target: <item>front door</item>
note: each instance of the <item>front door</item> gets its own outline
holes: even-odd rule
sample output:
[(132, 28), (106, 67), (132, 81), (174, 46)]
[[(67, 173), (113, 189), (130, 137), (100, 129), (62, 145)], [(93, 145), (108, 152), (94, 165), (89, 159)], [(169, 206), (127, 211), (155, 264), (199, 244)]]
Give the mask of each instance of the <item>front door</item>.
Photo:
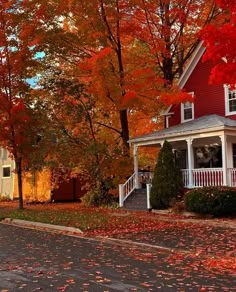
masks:
[(180, 150), (175, 150), (175, 162), (177, 167), (181, 169), (186, 169), (187, 167), (187, 151), (186, 149), (182, 149)]

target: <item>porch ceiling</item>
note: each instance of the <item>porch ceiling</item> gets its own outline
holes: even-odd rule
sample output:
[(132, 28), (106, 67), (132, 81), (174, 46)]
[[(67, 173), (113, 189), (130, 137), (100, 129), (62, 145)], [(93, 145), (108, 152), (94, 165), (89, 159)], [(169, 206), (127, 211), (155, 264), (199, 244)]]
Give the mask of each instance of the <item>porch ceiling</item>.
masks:
[(229, 130), (236, 134), (236, 121), (231, 119), (227, 118), (214, 114), (213, 115), (209, 115), (201, 117), (191, 121), (180, 124), (167, 128), (157, 131), (146, 134), (129, 140), (128, 142), (133, 144), (142, 145), (149, 145), (158, 144), (165, 140), (170, 140), (174, 141), (175, 140), (186, 139), (203, 133), (208, 134), (212, 134), (212, 137), (216, 131), (224, 131)]

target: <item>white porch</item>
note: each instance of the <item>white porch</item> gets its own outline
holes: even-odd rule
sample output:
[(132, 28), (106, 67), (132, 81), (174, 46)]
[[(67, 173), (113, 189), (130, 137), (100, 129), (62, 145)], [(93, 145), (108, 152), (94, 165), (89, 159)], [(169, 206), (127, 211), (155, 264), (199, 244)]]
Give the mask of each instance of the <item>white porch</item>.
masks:
[[(142, 174), (139, 172), (138, 151), (139, 147), (146, 146), (152, 146), (161, 147), (165, 140), (171, 143), (173, 150), (177, 154), (182, 171), (184, 187), (189, 188), (208, 186), (229, 186), (236, 187), (236, 121), (215, 115), (201, 117), (192, 121), (181, 124), (155, 132), (132, 139), (128, 142), (133, 146), (134, 168), (134, 173), (125, 184), (120, 185), (119, 189), (120, 199), (120, 206), (123, 206), (124, 202), (133, 191), (141, 187), (140, 180)], [(149, 197), (152, 175), (146, 172), (145, 175), (147, 178), (146, 182), (148, 184), (147, 191), (147, 207), (149, 210)]]

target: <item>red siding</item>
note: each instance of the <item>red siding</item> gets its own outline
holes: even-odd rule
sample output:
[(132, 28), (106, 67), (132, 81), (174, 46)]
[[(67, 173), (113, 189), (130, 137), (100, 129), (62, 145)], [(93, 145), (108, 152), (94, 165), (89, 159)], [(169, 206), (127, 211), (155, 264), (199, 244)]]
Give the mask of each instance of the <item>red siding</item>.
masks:
[[(194, 92), (195, 97), (194, 106), (194, 113), (195, 119), (202, 116), (206, 115), (215, 114), (225, 116), (225, 108), (224, 89), (223, 85), (218, 85), (208, 84), (210, 73), (212, 66), (212, 62), (203, 62), (200, 60), (185, 85), (184, 89), (188, 92)], [(172, 126), (177, 124), (181, 122), (181, 116), (180, 118), (181, 112), (180, 105), (173, 105), (171, 111), (175, 113), (169, 120), (169, 125)], [(236, 120), (236, 114), (228, 117)]]
[(178, 124), (181, 123), (181, 109), (180, 104), (176, 105), (173, 105), (170, 111), (170, 112), (174, 113), (169, 119), (169, 126), (173, 126)]

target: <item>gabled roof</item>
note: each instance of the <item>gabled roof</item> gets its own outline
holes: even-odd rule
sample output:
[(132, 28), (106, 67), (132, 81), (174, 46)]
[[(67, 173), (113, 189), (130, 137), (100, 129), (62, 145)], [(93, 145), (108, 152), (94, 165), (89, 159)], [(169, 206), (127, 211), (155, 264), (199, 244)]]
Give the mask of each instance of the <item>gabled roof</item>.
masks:
[[(203, 46), (203, 41), (201, 41), (198, 45), (193, 54), (190, 60), (184, 70), (178, 81), (178, 85), (180, 89), (183, 89), (190, 76), (204, 53), (206, 48), (204, 47)], [(161, 115), (168, 115), (168, 114), (172, 107), (172, 105), (166, 109), (166, 110), (161, 113)]]
[(180, 78), (178, 82), (178, 86), (182, 89), (183, 89), (186, 83), (190, 76), (193, 71), (204, 53), (206, 48), (204, 47), (203, 46), (203, 41), (201, 41), (195, 50), (190, 60), (184, 70), (183, 73)]
[(194, 120), (180, 124), (167, 128), (137, 137), (128, 141), (130, 143), (139, 143), (151, 141), (157, 140), (157, 143), (166, 139), (178, 137), (183, 136), (187, 136), (199, 133), (208, 132), (227, 129), (232, 129), (236, 132), (236, 121), (219, 115), (214, 114), (212, 115), (203, 116)]

